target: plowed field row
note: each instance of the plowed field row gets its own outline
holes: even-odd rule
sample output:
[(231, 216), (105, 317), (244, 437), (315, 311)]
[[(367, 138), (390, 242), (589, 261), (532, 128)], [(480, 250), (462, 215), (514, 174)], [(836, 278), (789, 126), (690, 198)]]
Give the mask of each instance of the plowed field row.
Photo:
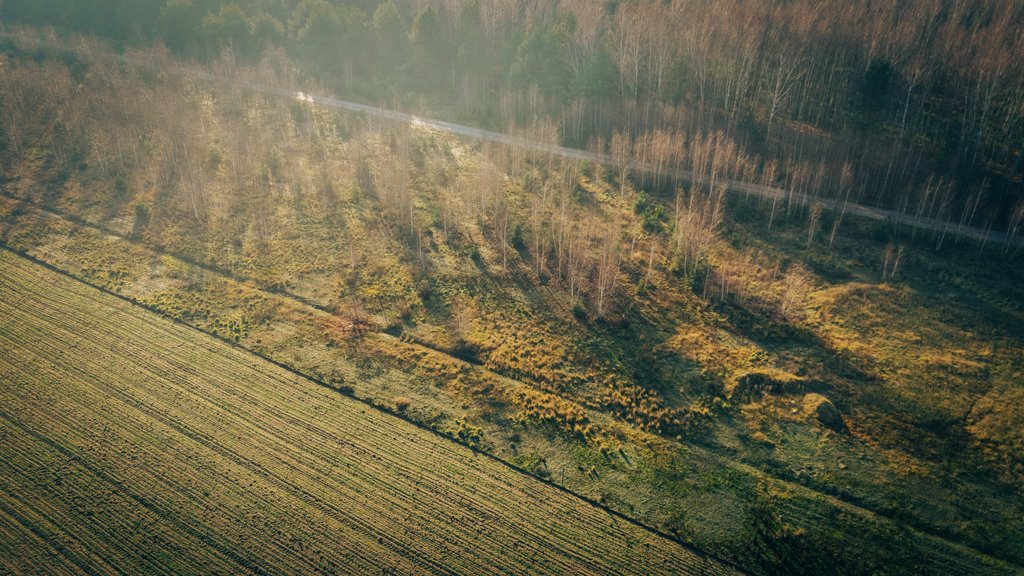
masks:
[(654, 574), (727, 573), (731, 570), (589, 504), (400, 420), (376, 411), (186, 327), (178, 325), (3, 251), (0, 263), (0, 570), (54, 573), (382, 573), (537, 573)]

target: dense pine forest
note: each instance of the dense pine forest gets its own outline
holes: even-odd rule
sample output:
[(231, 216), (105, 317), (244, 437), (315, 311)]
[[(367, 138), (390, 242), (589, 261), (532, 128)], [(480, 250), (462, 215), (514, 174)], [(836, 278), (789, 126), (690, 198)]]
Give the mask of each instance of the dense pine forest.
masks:
[(295, 82), (351, 98), (413, 111), (426, 108), (441, 116), (669, 167), (714, 163), (706, 170), (753, 182), (779, 186), (812, 199), (807, 217), (812, 219), (814, 203), (862, 202), (948, 223), (1015, 233), (1024, 215), (1022, 148), (1024, 143), (1024, 63), (1013, 55), (1022, 53), (1024, 5), (1013, 1), (756, 1), (436, 0), (395, 1), (267, 0), (247, 3), (185, 0), (8, 0), (0, 3), (0, 22), (48, 25), (59, 22), (56, 34), (85, 33), (105, 38), (118, 47), (162, 43), (177, 55), (205, 62), (224, 60), (286, 69)]

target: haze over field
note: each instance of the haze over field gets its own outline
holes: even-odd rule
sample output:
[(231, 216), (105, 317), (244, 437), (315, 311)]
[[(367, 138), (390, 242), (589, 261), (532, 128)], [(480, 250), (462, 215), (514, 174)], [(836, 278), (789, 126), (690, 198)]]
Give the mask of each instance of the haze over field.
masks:
[(841, 2), (590, 0), (300, 0), (246, 2), (183, 0), (1, 0), (0, 25), (0, 460), (0, 566), (9, 573), (505, 573), (1024, 574), (1024, 165), (1024, 6), (1012, 1)]

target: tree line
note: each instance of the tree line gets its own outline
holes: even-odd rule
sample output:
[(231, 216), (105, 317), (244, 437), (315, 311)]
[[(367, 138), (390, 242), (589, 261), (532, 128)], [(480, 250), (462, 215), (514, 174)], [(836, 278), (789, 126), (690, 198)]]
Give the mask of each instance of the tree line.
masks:
[(261, 0), (243, 3), (225, 0), (7, 0), (0, 4), (1, 21), (41, 24), (98, 35), (120, 45), (162, 43), (180, 55), (208, 61), (230, 55), (254, 62), (280, 47), (306, 78), (345, 96), (410, 108), (426, 105), (446, 115), (505, 130), (546, 118), (558, 125), (560, 142), (610, 151), (618, 133), (619, 151), (642, 149), (659, 133), (722, 135), (756, 167), (754, 179), (771, 182), (827, 202), (865, 202), (958, 224), (1012, 230), (1024, 212), (1022, 187), (1024, 135), (1024, 4), (1010, 0), (979, 3), (962, 0), (886, 1), (664, 0), (412, 0)]

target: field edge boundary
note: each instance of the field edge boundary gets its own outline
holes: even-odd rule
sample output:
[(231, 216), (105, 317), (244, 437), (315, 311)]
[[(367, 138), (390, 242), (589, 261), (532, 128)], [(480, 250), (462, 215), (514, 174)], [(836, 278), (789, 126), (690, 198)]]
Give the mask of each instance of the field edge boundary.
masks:
[(191, 331), (213, 339), (236, 350), (264, 361), (296, 377), (363, 405), (383, 415), (398, 419), (439, 438), (470, 450), (476, 456), (483, 456), (517, 473), (582, 501), (612, 516), (677, 545), (706, 563), (717, 563), (727, 569), (739, 574), (749, 575), (753, 574), (732, 561), (702, 550), (673, 535), (641, 522), (609, 507), (600, 502), (547, 479), (532, 474), (525, 469), (495, 455), (442, 433), (423, 424), (352, 394), (339, 389), (289, 366), (243, 346), (202, 330), (183, 321), (170, 317), (143, 303), (78, 277), (51, 264), (25, 251), (13, 247), (0, 240), (0, 249), (66, 278), (153, 314)]

